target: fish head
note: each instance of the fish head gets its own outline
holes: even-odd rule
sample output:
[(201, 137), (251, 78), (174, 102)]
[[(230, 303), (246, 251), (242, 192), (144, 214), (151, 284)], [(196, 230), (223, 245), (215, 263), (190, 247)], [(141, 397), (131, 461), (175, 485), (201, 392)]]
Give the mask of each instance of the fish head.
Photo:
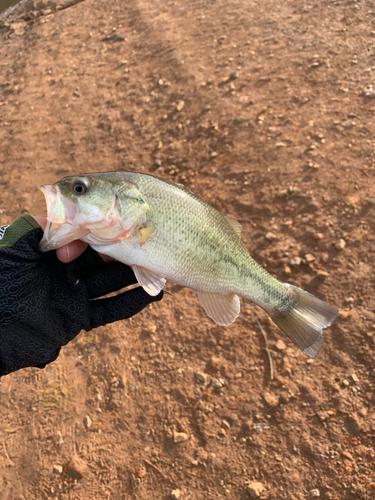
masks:
[(65, 177), (54, 184), (40, 187), (45, 197), (47, 206), (47, 225), (42, 239), (40, 243), (40, 250), (44, 252), (49, 250), (58, 248), (76, 239), (80, 239), (100, 245), (104, 245), (129, 236), (135, 228), (143, 223), (148, 206), (135, 185), (119, 181), (114, 174), (104, 173), (102, 174), (89, 174)]

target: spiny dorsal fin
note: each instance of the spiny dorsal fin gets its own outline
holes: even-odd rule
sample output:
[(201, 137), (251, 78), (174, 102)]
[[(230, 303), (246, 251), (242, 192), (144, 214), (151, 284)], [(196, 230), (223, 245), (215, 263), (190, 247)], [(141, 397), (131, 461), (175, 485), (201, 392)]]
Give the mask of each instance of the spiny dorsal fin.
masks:
[(241, 224), (233, 218), (226, 216), (228, 221), (232, 227), (235, 231), (238, 236), (241, 237), (242, 229), (243, 229)]

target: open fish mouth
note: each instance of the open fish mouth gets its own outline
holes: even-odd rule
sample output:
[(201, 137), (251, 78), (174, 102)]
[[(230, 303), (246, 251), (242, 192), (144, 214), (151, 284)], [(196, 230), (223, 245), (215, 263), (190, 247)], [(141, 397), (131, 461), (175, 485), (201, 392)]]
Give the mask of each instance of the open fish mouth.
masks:
[(58, 189), (54, 185), (40, 186), (40, 188), (45, 197), (47, 206), (47, 223), (42, 240), (40, 241), (39, 248), (41, 252), (46, 252), (50, 250), (56, 249), (73, 241), (83, 237), (88, 234), (89, 230), (73, 224), (74, 213), (76, 209), (73, 202), (65, 198), (63, 203), (62, 197)]

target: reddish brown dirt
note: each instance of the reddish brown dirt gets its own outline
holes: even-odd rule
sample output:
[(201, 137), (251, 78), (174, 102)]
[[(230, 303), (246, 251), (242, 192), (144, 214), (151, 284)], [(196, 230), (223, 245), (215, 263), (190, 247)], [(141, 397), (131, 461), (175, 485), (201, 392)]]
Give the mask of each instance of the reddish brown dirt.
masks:
[[(263, 483), (262, 499), (311, 499), (315, 488), (325, 500), (371, 500), (375, 494), (374, 340), (375, 336), (374, 260), (375, 165), (374, 150), (375, 92), (372, 88), (375, 66), (375, 4), (369, 1), (237, 0), (105, 0), (86, 0), (77, 4), (27, 0), (13, 15), (0, 21), (0, 115), (1, 221), (7, 224), (23, 213), (45, 214), (44, 200), (37, 187), (73, 173), (121, 169), (151, 173), (186, 185), (221, 211), (242, 222), (244, 241), (253, 257), (277, 277), (307, 289), (341, 310), (342, 316), (325, 334), (324, 348), (313, 363), (288, 341), (256, 306), (244, 306), (239, 319), (229, 328), (216, 326), (206, 317), (190, 290), (169, 286), (173, 294), (132, 319), (82, 334), (63, 350), (57, 361), (43, 370), (27, 369), (0, 379), (0, 500), (39, 499), (169, 499), (173, 490), (180, 490), (181, 499), (251, 499), (246, 486), (255, 480)], [(53, 465), (65, 465), (74, 453), (85, 476), (75, 482), (53, 472)], [(195, 379), (195, 371), (226, 380), (222, 390), (208, 389)], [(267, 355), (255, 314), (267, 333), (276, 378), (271, 382)], [(174, 432), (186, 432), (188, 441), (174, 443)], [(93, 422), (88, 430), (83, 421), (88, 414)], [(346, 244), (342, 251), (335, 248), (341, 238)], [(316, 277), (323, 271), (328, 274), (324, 282)]]

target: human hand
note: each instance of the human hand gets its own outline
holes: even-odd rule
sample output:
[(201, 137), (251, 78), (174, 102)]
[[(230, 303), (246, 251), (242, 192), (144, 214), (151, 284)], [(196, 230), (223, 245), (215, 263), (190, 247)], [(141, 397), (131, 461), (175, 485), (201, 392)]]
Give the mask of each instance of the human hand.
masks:
[(140, 287), (121, 293), (113, 297), (97, 300), (93, 300), (137, 282), (134, 274), (129, 267), (117, 262), (105, 263), (97, 253), (90, 248), (83, 249), (79, 245), (80, 256), (68, 263), (61, 262), (54, 251), (43, 253), (39, 252), (39, 243), (44, 233), (33, 217), (25, 216), (14, 222), (10, 227), (0, 228), (0, 376), (30, 366), (43, 367), (57, 358), (61, 347), (69, 342), (83, 329), (88, 331), (93, 328), (133, 316), (139, 312), (149, 303), (161, 300), (163, 292), (152, 298)]

